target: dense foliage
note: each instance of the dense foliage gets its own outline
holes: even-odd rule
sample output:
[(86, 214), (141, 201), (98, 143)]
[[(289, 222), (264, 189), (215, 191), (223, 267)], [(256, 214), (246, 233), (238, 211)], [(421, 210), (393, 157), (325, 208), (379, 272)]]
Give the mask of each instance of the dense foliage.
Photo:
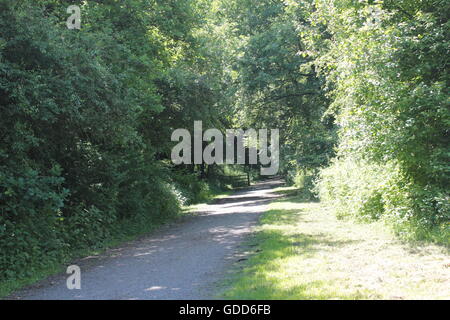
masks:
[(330, 2), (316, 1), (316, 11), (309, 17), (314, 23), (310, 39), (317, 64), (333, 87), (330, 111), (336, 114), (339, 127), (339, 143), (337, 156), (330, 167), (322, 172), (319, 188), (323, 198), (333, 201), (341, 215), (352, 215), (385, 219), (393, 223), (399, 233), (404, 236), (448, 242), (450, 235), (450, 200), (448, 191), (450, 174), (449, 132), (450, 114), (448, 95), (449, 79), (449, 24), (448, 19), (449, 3), (444, 1), (388, 1), (372, 3), (342, 0)]
[(173, 128), (188, 127), (194, 119), (212, 122), (215, 93), (219, 86), (202, 71), (205, 55), (194, 33), (200, 22), (197, 15), (201, 8), (192, 1), (89, 1), (79, 1), (82, 11), (82, 30), (70, 30), (66, 28), (67, 8), (72, 1), (2, 1), (0, 5), (0, 128), (0, 279), (19, 277), (71, 255), (76, 249), (97, 246), (116, 233), (124, 231), (125, 220), (138, 228), (164, 220), (178, 213), (180, 192), (207, 188), (206, 184), (197, 180), (195, 168), (182, 168), (190, 171), (191, 175), (172, 170), (165, 160), (170, 156), (170, 133)]
[(340, 217), (352, 216), (364, 219), (383, 219), (392, 224), (399, 235), (448, 243), (450, 236), (449, 159), (449, 133), (450, 113), (448, 95), (449, 39), (448, 2), (407, 0), (397, 1), (310, 0), (272, 1), (221, 1), (229, 20), (233, 22), (233, 35), (240, 40), (238, 53), (235, 60), (237, 98), (234, 103), (240, 124), (251, 126), (282, 127), (282, 171), (296, 184), (307, 189), (312, 187), (314, 176), (320, 171), (316, 188), (322, 200), (331, 202)]

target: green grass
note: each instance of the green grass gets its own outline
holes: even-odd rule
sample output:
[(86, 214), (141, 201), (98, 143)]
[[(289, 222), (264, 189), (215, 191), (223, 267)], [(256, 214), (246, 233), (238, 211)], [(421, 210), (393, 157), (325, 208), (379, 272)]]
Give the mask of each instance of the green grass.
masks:
[(435, 245), (416, 242), (406, 243), (399, 241), (383, 223), (361, 223), (336, 219), (332, 208), (327, 207), (320, 203), (308, 201), (293, 188), (280, 188), (277, 192), (285, 193), (286, 197), (271, 204), (268, 211), (262, 217), (255, 236), (249, 240), (246, 247), (248, 260), (236, 263), (232, 274), (227, 282), (222, 297), (228, 299), (450, 299), (450, 258), (448, 248)]

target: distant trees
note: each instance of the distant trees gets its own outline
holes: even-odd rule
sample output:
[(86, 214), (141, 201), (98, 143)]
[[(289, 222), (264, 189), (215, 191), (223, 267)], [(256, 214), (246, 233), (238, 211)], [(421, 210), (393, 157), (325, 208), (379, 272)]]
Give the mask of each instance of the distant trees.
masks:
[(313, 62), (314, 58), (307, 54), (307, 49), (298, 25), (306, 16), (305, 8), (290, 6), (284, 1), (223, 1), (223, 9), (233, 27), (233, 36), (241, 40), (238, 44), (237, 55), (232, 67), (235, 72), (236, 99), (233, 104), (237, 114), (237, 123), (245, 127), (280, 128), (281, 142), (281, 163), (283, 172), (290, 177), (303, 170), (311, 173), (321, 166), (326, 165), (333, 152), (333, 145), (335, 141), (335, 130), (332, 117), (324, 116), (328, 104), (328, 100), (323, 89), (324, 78), (317, 75)]

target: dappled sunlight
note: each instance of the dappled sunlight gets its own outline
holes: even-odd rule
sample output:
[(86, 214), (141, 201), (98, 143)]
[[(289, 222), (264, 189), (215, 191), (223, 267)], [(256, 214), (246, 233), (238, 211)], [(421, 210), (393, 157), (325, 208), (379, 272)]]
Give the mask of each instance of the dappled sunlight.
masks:
[(278, 179), (272, 179), (257, 184), (247, 189), (239, 190), (232, 196), (215, 200), (202, 206), (202, 211), (183, 216), (175, 223), (165, 225), (151, 235), (126, 243), (97, 255), (87, 257), (77, 263), (83, 271), (83, 292), (75, 297), (76, 293), (65, 290), (65, 278), (58, 279), (58, 284), (48, 289), (48, 296), (52, 298), (74, 298), (81, 299), (101, 297), (116, 299), (144, 299), (175, 298), (184, 299), (212, 296), (199, 290), (213, 290), (218, 277), (225, 274), (232, 262), (245, 261), (252, 250), (236, 253), (244, 237), (252, 232), (261, 214), (266, 211), (271, 200), (281, 196), (272, 192), (272, 188), (281, 185), (282, 181)]
[[(415, 253), (409, 249), (407, 245), (398, 240), (381, 223), (361, 224), (350, 221), (337, 220), (332, 209), (316, 202), (305, 202), (299, 194), (272, 203), (262, 218), (257, 234), (248, 245), (253, 249), (253, 253), (247, 254), (247, 259), (235, 267), (241, 270), (236, 273), (229, 286), (225, 290), (224, 297), (235, 299), (408, 299), (449, 298), (448, 291), (450, 274), (444, 263), (450, 261), (445, 249), (435, 245), (427, 245), (426, 250)], [(280, 194), (298, 194), (291, 188), (279, 188)]]
[(147, 291), (152, 291), (166, 289), (166, 287), (158, 286), (154, 286), (150, 287), (144, 290)]

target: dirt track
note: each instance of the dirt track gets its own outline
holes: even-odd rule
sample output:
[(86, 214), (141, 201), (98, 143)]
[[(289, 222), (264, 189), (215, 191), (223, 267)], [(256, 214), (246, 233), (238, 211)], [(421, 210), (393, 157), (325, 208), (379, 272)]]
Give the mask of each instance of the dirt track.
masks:
[(201, 211), (174, 224), (165, 226), (152, 235), (110, 250), (99, 256), (86, 257), (75, 263), (81, 267), (81, 290), (69, 290), (66, 286), (67, 274), (54, 276), (31, 287), (20, 291), (9, 298), (13, 299), (212, 299), (216, 298), (218, 284), (223, 279), (233, 263), (238, 260), (239, 245), (251, 231), (261, 213), (265, 211), (268, 203), (276, 196), (271, 189), (283, 183), (279, 180), (269, 180), (204, 206)]

